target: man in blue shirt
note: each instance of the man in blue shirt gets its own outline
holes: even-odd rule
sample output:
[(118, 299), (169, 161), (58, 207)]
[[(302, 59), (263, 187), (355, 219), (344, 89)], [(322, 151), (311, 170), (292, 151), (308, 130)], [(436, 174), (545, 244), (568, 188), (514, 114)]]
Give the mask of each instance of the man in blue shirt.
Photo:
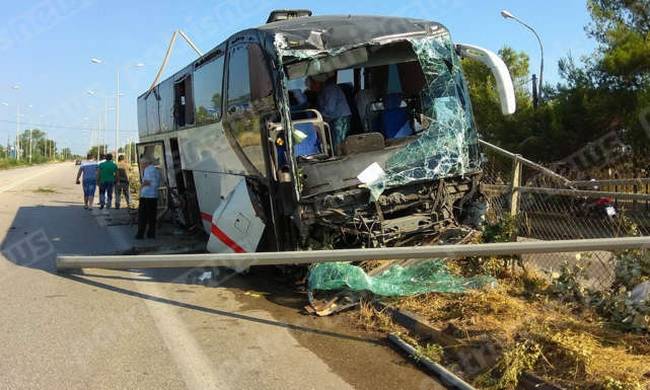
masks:
[(339, 154), (338, 146), (344, 141), (351, 128), (352, 114), (344, 92), (336, 83), (336, 73), (332, 72), (311, 77), (308, 78), (308, 86), (311, 91), (318, 93), (318, 97), (317, 101), (319, 110), (323, 116), (325, 121), (330, 125), (335, 152)]
[(140, 161), (143, 171), (140, 195), (139, 203), (138, 228), (136, 239), (143, 239), (148, 226), (147, 238), (154, 239), (156, 231), (158, 191), (160, 186), (161, 179), (159, 170), (155, 167), (151, 158), (147, 156), (141, 156)]
[(88, 210), (92, 208), (97, 184), (97, 178), (98, 164), (94, 159), (92, 154), (88, 154), (87, 161), (83, 162), (80, 167), (77, 175), (76, 184), (81, 184), (80, 179), (83, 177), (84, 208)]

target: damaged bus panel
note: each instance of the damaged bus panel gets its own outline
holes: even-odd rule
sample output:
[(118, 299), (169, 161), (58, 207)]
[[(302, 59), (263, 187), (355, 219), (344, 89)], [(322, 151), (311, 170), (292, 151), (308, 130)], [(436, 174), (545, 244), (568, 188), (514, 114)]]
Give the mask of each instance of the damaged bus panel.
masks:
[(201, 224), (210, 236), (209, 251), (249, 251), (418, 245), (449, 227), (478, 224), (486, 207), (480, 190), (481, 156), (471, 103), (460, 61), (461, 55), (483, 62), (494, 72), (504, 115), (515, 112), (513, 84), (504, 63), (493, 53), (475, 46), (454, 44), (446, 28), (434, 22), (402, 18), (347, 16), (312, 16), (308, 12), (239, 33), (137, 99), (142, 152), (159, 150), (161, 168), (167, 173), (168, 206), (185, 225)]

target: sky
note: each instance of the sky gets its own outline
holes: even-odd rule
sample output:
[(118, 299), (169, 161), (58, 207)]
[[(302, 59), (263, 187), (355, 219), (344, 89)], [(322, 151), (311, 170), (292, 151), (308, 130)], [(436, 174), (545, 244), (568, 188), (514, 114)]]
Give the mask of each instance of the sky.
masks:
[[(391, 2), (366, 0), (295, 1), (187, 0), (183, 1), (157, 0), (124, 1), (72, 0), (13, 1), (2, 0), (2, 11), (0, 17), (0, 143), (5, 144), (16, 132), (17, 105), (20, 109), (21, 128), (36, 127), (46, 131), (62, 147), (69, 147), (76, 153), (85, 153), (90, 145), (91, 128), (98, 128), (109, 95), (108, 129), (115, 128), (115, 99), (118, 69), (120, 74), (120, 145), (128, 139), (137, 140), (136, 99), (153, 81), (162, 61), (167, 44), (174, 30), (183, 29), (204, 53), (239, 30), (263, 24), (272, 9), (310, 9), (316, 14), (365, 14), (413, 17), (437, 21), (448, 27), (455, 42), (474, 44), (496, 51), (506, 45), (530, 54), (531, 71), (538, 73), (540, 56), (538, 43), (530, 32), (517, 23), (503, 19), (499, 13), (503, 8), (508, 10), (535, 28), (541, 36), (545, 47), (545, 81), (554, 84), (560, 81), (557, 71), (558, 60), (570, 54), (576, 59), (593, 51), (596, 43), (585, 35), (584, 28), (590, 21), (584, 0), (491, 0), (400, 0)], [(179, 40), (163, 78), (172, 74), (195, 59), (195, 53)], [(110, 130), (105, 137), (109, 146), (114, 145), (114, 131)], [(91, 58), (102, 59), (102, 64), (91, 64)]]

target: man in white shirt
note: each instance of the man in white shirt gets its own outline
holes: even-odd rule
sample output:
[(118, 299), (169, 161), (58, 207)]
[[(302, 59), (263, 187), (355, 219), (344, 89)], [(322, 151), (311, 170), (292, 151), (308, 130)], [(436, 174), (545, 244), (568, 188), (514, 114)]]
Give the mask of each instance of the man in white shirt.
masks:
[(161, 179), (159, 171), (153, 163), (152, 158), (145, 156), (141, 156), (140, 161), (143, 171), (139, 202), (138, 229), (136, 239), (143, 239), (148, 226), (147, 238), (154, 239), (156, 231), (158, 191), (160, 186)]

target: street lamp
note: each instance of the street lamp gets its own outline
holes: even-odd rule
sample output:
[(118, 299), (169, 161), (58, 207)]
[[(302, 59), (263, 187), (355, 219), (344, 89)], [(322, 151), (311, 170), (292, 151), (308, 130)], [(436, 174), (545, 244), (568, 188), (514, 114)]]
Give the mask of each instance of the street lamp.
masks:
[[(115, 99), (116, 97), (115, 112), (115, 155), (116, 159), (119, 151), (119, 139), (120, 117), (120, 69), (119, 65), (116, 69), (116, 92)], [(91, 64), (99, 65), (105, 63), (102, 59), (94, 57), (90, 59)], [(144, 63), (137, 63), (128, 67), (136, 68), (140, 68), (144, 67)]]
[[(20, 105), (17, 97), (16, 99), (16, 135), (15, 144), (14, 148), (16, 153), (15, 158), (17, 161), (20, 157), (21, 151), (22, 151), (20, 145)], [(12, 89), (18, 92), (20, 89), (20, 85), (17, 84), (12, 86)]]
[(543, 82), (544, 60), (544, 49), (542, 41), (538, 33), (534, 28), (517, 17), (510, 12), (506, 10), (501, 10), (501, 16), (505, 19), (511, 19), (517, 22), (532, 32), (535, 36), (539, 44), (541, 53), (540, 70), (538, 94), (540, 100), (542, 100), (543, 90), (542, 92)]
[[(10, 137), (8, 133), (7, 137), (7, 141), (5, 153), (5, 158), (8, 159), (9, 159), (10, 147)], [(0, 105), (2, 105), (4, 107), (9, 107), (9, 103), (5, 102), (1, 102)]]
[[(97, 138), (97, 144), (98, 148), (97, 153), (97, 158), (99, 161), (101, 152), (101, 148), (104, 144), (105, 133), (108, 128), (108, 117), (109, 111), (114, 111), (116, 108), (109, 108), (109, 102), (110, 96), (97, 94), (97, 92), (93, 90), (87, 90), (86, 92), (89, 96), (103, 98), (104, 100), (104, 106), (102, 114), (100, 116)], [(104, 153), (108, 152), (104, 149)], [(118, 94), (121, 96), (122, 94)]]
[[(33, 130), (32, 126), (30, 126), (29, 133), (29, 157), (28, 157), (30, 165), (32, 163), (33, 147)], [(30, 109), (34, 106), (30, 104), (26, 107)]]

